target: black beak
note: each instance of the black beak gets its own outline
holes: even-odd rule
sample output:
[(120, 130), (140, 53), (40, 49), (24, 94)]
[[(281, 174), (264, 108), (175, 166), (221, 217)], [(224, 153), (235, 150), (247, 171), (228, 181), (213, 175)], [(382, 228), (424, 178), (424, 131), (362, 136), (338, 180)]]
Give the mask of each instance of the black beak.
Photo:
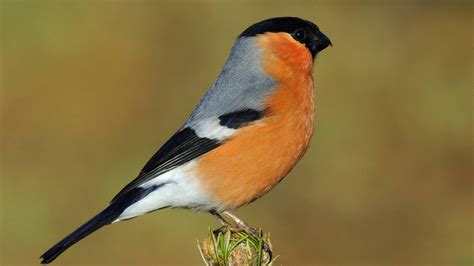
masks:
[(316, 53), (321, 51), (328, 47), (328, 46), (332, 46), (332, 44), (329, 38), (321, 32), (319, 32), (317, 36), (316, 45)]
[(309, 42), (307, 45), (312, 55), (313, 59), (313, 61), (317, 54), (329, 46), (333, 46), (329, 38), (318, 29), (315, 29)]

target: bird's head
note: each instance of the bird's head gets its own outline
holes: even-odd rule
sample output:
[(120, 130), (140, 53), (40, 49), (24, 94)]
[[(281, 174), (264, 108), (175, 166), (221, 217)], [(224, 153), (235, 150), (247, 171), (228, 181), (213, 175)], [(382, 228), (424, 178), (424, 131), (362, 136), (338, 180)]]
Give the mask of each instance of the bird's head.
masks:
[(320, 31), (319, 27), (310, 21), (295, 17), (279, 17), (265, 20), (262, 21), (250, 26), (239, 35), (239, 38), (246, 37), (257, 37), (261, 39), (266, 39), (271, 38), (275, 45), (286, 45), (289, 40), (305, 47), (311, 55), (313, 59), (320, 52), (332, 44), (328, 37)]
[[(266, 69), (266, 73), (277, 71), (277, 72), (305, 74), (310, 75), (312, 74), (314, 60), (317, 54), (332, 44), (328, 37), (322, 33), (317, 25), (309, 21), (295, 17), (279, 17), (265, 20), (252, 25), (243, 31), (239, 36), (234, 47), (235, 54), (239, 57), (251, 58), (251, 60), (244, 60), (248, 68), (249, 61), (260, 62), (260, 66)], [(270, 68), (275, 68), (273, 71)]]

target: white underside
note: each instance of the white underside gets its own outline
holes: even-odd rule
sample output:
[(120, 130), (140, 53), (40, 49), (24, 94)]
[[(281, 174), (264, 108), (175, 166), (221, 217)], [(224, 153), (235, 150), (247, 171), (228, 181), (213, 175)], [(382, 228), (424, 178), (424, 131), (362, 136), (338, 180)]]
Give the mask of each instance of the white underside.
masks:
[(216, 204), (206, 195), (198, 182), (199, 177), (193, 174), (193, 169), (196, 163), (196, 159), (156, 177), (145, 183), (140, 186), (146, 188), (155, 185), (165, 184), (142, 199), (126, 208), (118, 218), (113, 222), (129, 219), (158, 209), (170, 207), (173, 208), (189, 208), (204, 211), (208, 211), (217, 208)]

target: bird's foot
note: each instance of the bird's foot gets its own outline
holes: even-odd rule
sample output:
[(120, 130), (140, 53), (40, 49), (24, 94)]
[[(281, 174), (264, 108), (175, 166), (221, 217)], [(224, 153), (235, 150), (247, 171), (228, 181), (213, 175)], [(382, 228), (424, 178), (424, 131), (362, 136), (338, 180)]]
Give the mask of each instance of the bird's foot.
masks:
[(232, 232), (230, 233), (244, 232), (253, 237), (257, 239), (261, 239), (263, 235), (262, 236), (262, 232), (257, 230), (257, 229), (250, 227), (245, 227), (235, 226), (228, 224), (230, 225), (225, 225), (213, 231), (213, 233), (216, 237), (219, 233), (225, 233), (228, 231)]

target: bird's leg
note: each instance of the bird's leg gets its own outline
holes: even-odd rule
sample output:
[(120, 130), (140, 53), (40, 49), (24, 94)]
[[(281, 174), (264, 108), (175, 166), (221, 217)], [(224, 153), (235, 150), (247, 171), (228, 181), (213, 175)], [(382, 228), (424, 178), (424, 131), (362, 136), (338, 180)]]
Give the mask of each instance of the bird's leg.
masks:
[(228, 229), (232, 227), (232, 225), (227, 222), (218, 212), (214, 211), (209, 211), (209, 213), (215, 217), (223, 226), (213, 231), (213, 234), (217, 237), (218, 234), (221, 233), (225, 233)]
[(243, 231), (249, 234), (258, 239), (262, 238), (261, 237), (261, 234), (254, 228), (253, 228), (248, 225), (241, 219), (228, 211), (224, 211), (223, 214), (224, 214), (235, 222), (235, 226), (232, 225), (223, 218), (218, 212), (214, 211), (209, 211), (209, 213), (215, 217), (223, 226), (213, 231), (213, 232), (216, 236), (219, 232), (225, 233), (228, 229), (232, 232), (239, 232)]
[(228, 211), (225, 211), (222, 213), (234, 221), (237, 226), (238, 231), (243, 231), (253, 236), (258, 239), (262, 238), (261, 237), (261, 232), (250, 226), (241, 219), (234, 214)]
[(209, 211), (209, 213), (215, 217), (223, 226), (230, 226), (230, 225), (218, 212), (214, 211)]

